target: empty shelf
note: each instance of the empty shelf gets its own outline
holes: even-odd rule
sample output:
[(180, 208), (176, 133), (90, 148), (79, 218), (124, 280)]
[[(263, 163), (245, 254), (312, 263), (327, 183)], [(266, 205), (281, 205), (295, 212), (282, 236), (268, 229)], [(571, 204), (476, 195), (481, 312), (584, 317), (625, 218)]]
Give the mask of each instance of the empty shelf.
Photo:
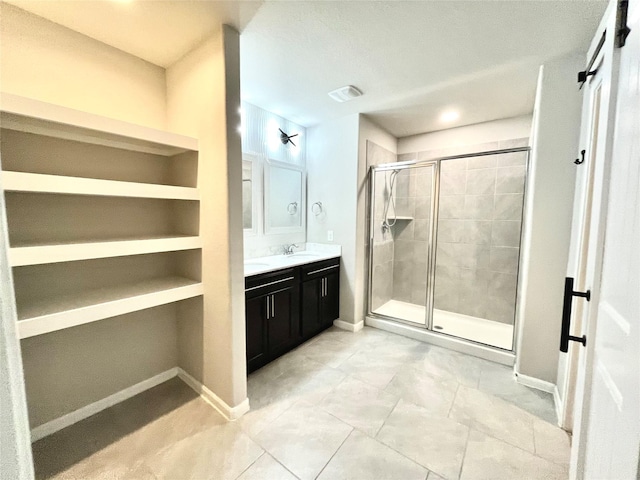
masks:
[(408, 216), (394, 216), (396, 217), (391, 217), (386, 220), (389, 221), (393, 221), (394, 219), (397, 220), (410, 221), (414, 220), (414, 217)]
[(198, 193), (197, 188), (119, 181), (41, 174), (7, 171), (2, 171), (2, 183), (5, 191), (83, 195), (130, 197), (189, 200), (198, 200)]
[(183, 236), (179, 237), (168, 237), (92, 242), (21, 246), (10, 248), (9, 253), (11, 267), (83, 260), (153, 253), (196, 249), (202, 247), (202, 242), (199, 236)]
[(198, 139), (97, 115), (12, 94), (3, 93), (0, 95), (2, 110), (0, 117), (2, 128), (34, 133), (53, 137), (118, 148), (167, 156), (175, 155), (187, 151), (198, 151)]
[(18, 310), (18, 329), (20, 338), (26, 338), (101, 320), (198, 296), (203, 293), (202, 283), (197, 281), (181, 277), (169, 277), (149, 280), (134, 284), (130, 284), (78, 293), (71, 295), (40, 300), (29, 305), (20, 306)]

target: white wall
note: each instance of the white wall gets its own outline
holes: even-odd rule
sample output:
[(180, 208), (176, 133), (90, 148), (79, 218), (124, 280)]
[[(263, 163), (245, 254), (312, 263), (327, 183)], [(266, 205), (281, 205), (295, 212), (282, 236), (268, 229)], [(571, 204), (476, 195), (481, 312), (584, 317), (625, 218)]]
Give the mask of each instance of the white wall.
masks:
[(0, 3), (1, 27), (0, 58), (1, 86), (2, 91), (138, 124), (161, 129), (165, 129), (165, 70), (162, 68), (54, 23), (3, 2)]
[(517, 313), (519, 324), (516, 369), (518, 373), (553, 383), (556, 383), (564, 280), (568, 260), (576, 167), (572, 160), (578, 156), (580, 117), (582, 96), (575, 81), (576, 72), (583, 68), (583, 55), (574, 55), (550, 62), (541, 67), (536, 100), (535, 122), (532, 128), (532, 149), (529, 178), (526, 197), (526, 214), (523, 229), (523, 238), (519, 282), (519, 307)]
[[(342, 257), (340, 299), (340, 319), (350, 323), (361, 320), (356, 318), (355, 298), (356, 294), (356, 225), (357, 209), (358, 157), (359, 114), (354, 114), (318, 125), (307, 130), (307, 167), (308, 175), (307, 198), (309, 205), (320, 200), (324, 209), (324, 214), (319, 216), (309, 215), (307, 227), (307, 241), (317, 243), (334, 243), (342, 246)], [(333, 242), (327, 242), (327, 231), (333, 231), (334, 237)]]
[[(197, 346), (194, 350), (179, 352), (181, 366), (191, 368), (187, 371), (233, 408), (246, 400), (246, 378), (242, 223), (242, 177), (241, 142), (237, 126), (240, 122), (239, 45), (239, 33), (226, 26), (208, 40), (167, 69), (167, 90), (169, 126), (172, 131), (198, 138), (200, 151), (199, 161), (198, 184), (201, 193), (200, 234), (203, 241), (202, 258), (202, 278), (205, 291), (202, 305), (203, 319), (200, 325), (197, 317), (179, 319), (179, 341), (181, 345)], [(194, 305), (193, 314), (197, 313), (197, 305)]]
[(531, 115), (525, 115), (455, 128), (425, 133), (398, 139), (397, 153), (399, 154), (432, 150), (437, 150), (482, 144), (487, 143), (529, 137), (531, 129)]
[(357, 261), (355, 309), (354, 316), (356, 322), (363, 320), (367, 312), (368, 284), (369, 240), (368, 219), (370, 206), (367, 201), (368, 195), (368, 187), (367, 144), (368, 140), (392, 152), (397, 154), (398, 141), (395, 137), (374, 123), (364, 115), (360, 115), (358, 149), (358, 173), (357, 194), (356, 263)]

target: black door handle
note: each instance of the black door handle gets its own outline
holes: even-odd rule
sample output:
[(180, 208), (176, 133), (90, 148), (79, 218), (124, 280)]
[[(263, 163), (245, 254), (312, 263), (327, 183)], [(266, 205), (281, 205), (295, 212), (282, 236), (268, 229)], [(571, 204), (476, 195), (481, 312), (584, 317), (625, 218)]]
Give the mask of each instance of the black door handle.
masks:
[(572, 305), (572, 301), (574, 296), (586, 298), (587, 301), (590, 301), (591, 294), (589, 289), (585, 292), (578, 292), (573, 290), (574, 279), (570, 277), (566, 277), (565, 281), (564, 298), (562, 318), (562, 324), (560, 346), (560, 351), (566, 353), (568, 350), (569, 341), (577, 341), (586, 347), (586, 335), (579, 337), (570, 335), (570, 328)]

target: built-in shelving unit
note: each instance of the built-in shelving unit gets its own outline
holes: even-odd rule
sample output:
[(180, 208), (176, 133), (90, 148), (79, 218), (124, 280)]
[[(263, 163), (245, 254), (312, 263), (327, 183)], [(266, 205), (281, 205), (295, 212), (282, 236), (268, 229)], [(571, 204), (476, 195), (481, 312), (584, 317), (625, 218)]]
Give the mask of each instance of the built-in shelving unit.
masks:
[(198, 144), (196, 139), (3, 93), (0, 99), (0, 122), (3, 171), (0, 180), (6, 199), (10, 244), (9, 257), (14, 273), (18, 313), (18, 332), (22, 339), (67, 329), (203, 295), (200, 275), (199, 196), (197, 186)]

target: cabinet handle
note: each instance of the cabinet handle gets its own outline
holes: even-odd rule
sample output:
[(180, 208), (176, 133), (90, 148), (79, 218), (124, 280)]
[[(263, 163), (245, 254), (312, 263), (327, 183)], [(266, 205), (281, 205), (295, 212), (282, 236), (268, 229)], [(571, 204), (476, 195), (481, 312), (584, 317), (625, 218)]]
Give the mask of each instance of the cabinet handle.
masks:
[(271, 317), (274, 318), (275, 316), (275, 309), (274, 304), (275, 306), (275, 301), (274, 295), (271, 295)]
[(326, 296), (326, 277), (322, 278), (322, 295), (323, 297)]
[(245, 292), (251, 291), (257, 289), (272, 285), (273, 285), (295, 279), (294, 275), (286, 278), (275, 281), (269, 283), (263, 284), (249, 288), (245, 289)]
[(270, 317), (270, 303), (269, 305), (270, 299), (270, 295), (266, 297), (266, 309), (267, 321)]
[(308, 276), (311, 275), (324, 271), (332, 269), (337, 268), (340, 266), (338, 265), (333, 265), (331, 266), (330, 266), (316, 270), (307, 273)]

